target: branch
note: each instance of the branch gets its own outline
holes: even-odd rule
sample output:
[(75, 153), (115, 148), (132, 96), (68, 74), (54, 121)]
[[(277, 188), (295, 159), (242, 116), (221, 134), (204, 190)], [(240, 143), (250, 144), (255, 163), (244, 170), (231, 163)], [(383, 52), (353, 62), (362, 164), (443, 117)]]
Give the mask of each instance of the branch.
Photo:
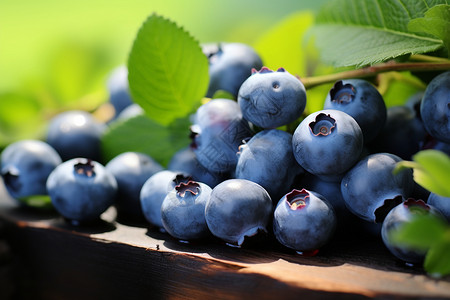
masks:
[(425, 62), (416, 62), (400, 63), (394, 61), (362, 68), (361, 69), (345, 71), (337, 73), (319, 76), (300, 78), (306, 89), (326, 83), (335, 82), (342, 79), (363, 78), (371, 77), (383, 72), (400, 71), (427, 71), (446, 70), (450, 70), (450, 62), (437, 62), (433, 63)]

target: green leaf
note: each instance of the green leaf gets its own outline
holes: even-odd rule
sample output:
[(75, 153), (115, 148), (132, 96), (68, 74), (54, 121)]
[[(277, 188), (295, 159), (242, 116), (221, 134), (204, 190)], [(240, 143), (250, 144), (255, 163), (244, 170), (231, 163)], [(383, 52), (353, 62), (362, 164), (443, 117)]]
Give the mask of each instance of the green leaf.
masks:
[(188, 33), (174, 23), (153, 13), (144, 23), (139, 31), (132, 47), (128, 62), (129, 77), (129, 85), (134, 101), (140, 105), (151, 119), (160, 124), (167, 126), (176, 119), (184, 117), (198, 105), (206, 92), (209, 80), (208, 67), (208, 61), (201, 49), (198, 42), (191, 37)]
[(442, 40), (417, 33), (408, 32), (408, 24), (412, 19), (423, 17), (428, 8), (438, 4), (446, 4), (447, 0), (419, 0), (411, 1), (389, 0), (363, 0), (359, 1), (347, 0), (335, 0), (327, 3), (320, 11), (317, 17), (313, 32), (316, 36), (317, 45), (321, 52), (323, 60), (337, 66), (359, 66), (371, 65), (404, 55), (425, 53), (437, 50), (443, 46)]
[(448, 228), (446, 232), (442, 235), (440, 240), (430, 248), (425, 258), (424, 265), (424, 269), (430, 274), (435, 277), (441, 277), (450, 274), (450, 228)]
[(442, 40), (444, 44), (448, 51), (450, 51), (450, 5), (438, 5), (431, 8), (425, 13), (425, 17), (419, 18), (414, 19), (410, 21), (408, 25), (408, 29), (412, 32), (423, 32), (428, 33)]
[(146, 153), (165, 167), (174, 153), (189, 144), (189, 122), (188, 118), (176, 120), (167, 126), (164, 126), (150, 119), (145, 115), (140, 115), (111, 125), (110, 129), (105, 134), (102, 139), (102, 150), (106, 161), (108, 161), (117, 155), (124, 152), (131, 151)]
[(394, 172), (396, 172), (404, 168), (412, 168), (413, 170), (414, 179), (417, 183), (431, 192), (432, 192), (445, 197), (450, 197), (450, 157), (441, 151), (435, 150), (422, 150), (413, 156), (413, 162), (407, 161), (403, 161), (398, 163)]
[(424, 250), (428, 249), (441, 239), (442, 236), (447, 229), (447, 225), (441, 218), (428, 214), (418, 215), (410, 222), (405, 223), (396, 230), (391, 232), (389, 237), (391, 241), (400, 245), (407, 245), (411, 247)]

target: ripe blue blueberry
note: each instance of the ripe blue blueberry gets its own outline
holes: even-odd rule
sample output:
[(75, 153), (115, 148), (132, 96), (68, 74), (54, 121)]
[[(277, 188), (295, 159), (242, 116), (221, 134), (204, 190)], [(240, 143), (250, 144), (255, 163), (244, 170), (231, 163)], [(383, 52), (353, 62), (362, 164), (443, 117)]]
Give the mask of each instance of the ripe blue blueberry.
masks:
[(388, 213), (384, 221), (383, 221), (381, 233), (383, 242), (391, 253), (398, 258), (408, 263), (421, 263), (426, 255), (426, 249), (422, 250), (409, 246), (396, 243), (392, 241), (392, 234), (400, 230), (406, 223), (411, 222), (414, 217), (421, 214), (431, 214), (439, 217), (443, 217), (437, 209), (421, 200), (417, 200), (410, 198), (396, 206)]
[(259, 71), (253, 70), (252, 74), (242, 85), (239, 90), (238, 101), (244, 118), (259, 127), (269, 129), (289, 124), (299, 118), (302, 114), (306, 105), (306, 91), (301, 81), (297, 78), (281, 68), (275, 72), (264, 67)]
[(295, 250), (302, 254), (307, 253), (315, 253), (329, 241), (333, 235), (336, 227), (337, 221), (333, 208), (322, 195), (305, 189), (299, 190), (294, 189), (281, 198), (274, 211), (273, 224), (273, 229), (275, 237), (282, 245)]
[(211, 192), (211, 188), (207, 185), (203, 183), (194, 181), (189, 181), (186, 183), (181, 183), (168, 193), (164, 199), (161, 206), (161, 216), (164, 229), (174, 238), (184, 241), (194, 240), (204, 238), (210, 235), (208, 227), (206, 223), (205, 214), (205, 209), (206, 203), (210, 196)]
[(266, 227), (271, 217), (273, 204), (269, 195), (265, 189), (258, 184), (248, 180), (242, 179), (229, 179), (217, 185), (212, 191), (209, 199), (206, 204), (205, 211), (205, 216), (208, 227), (213, 235), (234, 246), (242, 246), (246, 237), (251, 237), (256, 235), (260, 232), (268, 232)]
[(422, 120), (425, 127), (429, 134), (437, 139), (450, 144), (450, 71), (446, 72), (442, 73), (431, 80), (426, 89), (421, 104), (420, 111)]
[(41, 206), (48, 207), (50, 202), (47, 196), (46, 182), (49, 175), (62, 161), (58, 153), (48, 144), (42, 141), (36, 140), (21, 140), (8, 145), (2, 152), (0, 160), (1, 166), (1, 174), (6, 188), (11, 197), (17, 200), (21, 204), (32, 206)]
[(192, 179), (188, 175), (167, 170), (163, 170), (154, 174), (144, 182), (140, 192), (140, 200), (142, 211), (146, 220), (152, 225), (163, 231), (164, 229), (161, 217), (161, 206), (163, 201), (166, 196), (174, 187), (182, 182), (187, 182)]
[(296, 176), (300, 174), (303, 170), (297, 163), (294, 157), (292, 149), (292, 135), (287, 132), (275, 129), (269, 129), (261, 131), (255, 135), (247, 142), (240, 146), (238, 154), (238, 161), (235, 173), (235, 178), (250, 180), (259, 184), (269, 193), (272, 199), (279, 199), (290, 190)]
[(351, 116), (344, 112), (336, 110), (322, 110), (311, 114), (304, 119), (295, 130), (292, 141), (294, 151), (294, 155), (297, 161), (306, 171), (323, 178), (328, 178), (332, 181), (334, 177), (339, 178), (358, 161), (363, 149), (363, 137), (362, 132), (358, 124)]
[(104, 167), (116, 178), (118, 185), (118, 196), (115, 205), (118, 213), (118, 217), (125, 219), (136, 220), (141, 220), (143, 217), (140, 200), (140, 192), (142, 187), (146, 180), (156, 173), (163, 170), (163, 167), (148, 155), (140, 152), (125, 152), (118, 155), (108, 162)]
[(62, 163), (56, 167), (49, 176), (47, 182), (47, 189), (54, 207), (59, 213), (73, 224), (80, 224), (93, 221), (98, 220), (101, 214), (113, 204), (117, 196), (117, 182), (112, 174), (107, 171), (105, 167), (98, 162), (83, 158), (75, 158)]
[(101, 161), (101, 139), (106, 127), (105, 125), (95, 120), (93, 116), (88, 112), (76, 110), (67, 111), (57, 115), (51, 120), (48, 127), (46, 140), (60, 155), (63, 161), (79, 157), (87, 158), (97, 161)]
[(112, 71), (107, 81), (107, 88), (109, 95), (109, 103), (113, 105), (115, 115), (113, 116), (116, 117), (126, 108), (134, 103), (132, 100), (131, 95), (129, 90), (128, 77), (128, 70), (126, 66), (119, 66)]
[(216, 91), (223, 90), (237, 97), (239, 88), (242, 84), (251, 74), (252, 68), (260, 69), (262, 67), (262, 63), (261, 59), (254, 49), (247, 45), (240, 43), (221, 43), (217, 44), (206, 44), (202, 46), (203, 51), (208, 58), (209, 64), (209, 69), (210, 81), (206, 97), (212, 97)]
[(383, 98), (376, 88), (368, 81), (361, 79), (350, 79), (337, 81), (327, 95), (324, 105), (324, 109), (335, 109), (345, 112), (354, 118), (361, 128), (365, 143), (367, 143), (378, 135), (385, 122), (387, 113), (385, 104)]
[(191, 127), (192, 148), (199, 162), (211, 172), (234, 172), (237, 162), (237, 158), (236, 154), (242, 141), (252, 136), (253, 134), (247, 121), (243, 119), (239, 106), (235, 101), (227, 99), (214, 99), (202, 105), (196, 111), (195, 118)]
[(222, 172), (218, 173), (212, 172), (199, 163), (194, 152), (190, 147), (186, 147), (176, 152), (172, 157), (168, 165), (168, 170), (190, 174), (195, 181), (204, 183), (212, 188), (224, 180), (229, 179), (229, 175)]
[(444, 217), (450, 222), (450, 197), (445, 197), (431, 192), (426, 203), (434, 207), (441, 212)]
[(411, 169), (403, 170), (396, 174), (393, 173), (394, 168), (401, 158), (395, 155), (387, 153), (376, 153), (363, 158), (351, 169), (344, 176), (341, 183), (341, 189), (342, 195), (349, 210), (359, 217), (370, 222), (381, 223), (390, 210), (401, 202), (411, 194), (414, 184)]

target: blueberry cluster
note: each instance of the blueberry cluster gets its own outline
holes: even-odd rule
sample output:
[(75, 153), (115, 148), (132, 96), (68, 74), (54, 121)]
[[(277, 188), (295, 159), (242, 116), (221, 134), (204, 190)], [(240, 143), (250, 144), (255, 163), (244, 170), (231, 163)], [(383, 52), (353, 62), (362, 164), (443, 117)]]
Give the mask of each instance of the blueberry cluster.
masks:
[[(245, 44), (223, 43), (204, 45), (203, 49), (209, 60), (211, 81), (206, 97), (213, 97), (196, 109), (190, 127), (192, 144), (175, 154), (166, 169), (145, 153), (124, 152), (104, 165), (100, 163), (100, 139), (107, 125), (96, 121), (90, 114), (80, 111), (70, 111), (57, 116), (50, 122), (46, 142), (30, 140), (10, 144), (1, 154), (1, 173), (9, 194), (23, 205), (30, 203), (23, 199), (47, 197), (55, 209), (65, 218), (76, 225), (96, 221), (105, 210), (114, 204), (121, 218), (144, 222), (181, 241), (188, 241), (215, 237), (230, 245), (240, 247), (251, 237), (264, 233), (273, 236), (282, 246), (304, 254), (314, 254), (334, 237), (336, 230), (364, 222), (380, 225), (379, 234), (389, 250), (402, 260), (413, 263), (423, 260), (424, 254), (394, 245), (390, 238), (391, 233), (417, 213), (430, 213), (450, 219), (450, 200), (428, 192), (414, 182), (411, 169), (393, 173), (396, 164), (422, 149), (435, 148), (450, 154), (450, 71), (440, 74), (431, 81), (426, 90), (403, 106), (387, 108), (382, 96), (371, 82), (360, 79), (338, 80), (324, 98), (323, 110), (306, 112), (307, 93), (301, 80), (283, 68), (273, 71), (265, 67), (256, 52)], [(111, 103), (115, 108), (114, 120), (130, 108), (130, 115), (142, 113), (141, 109), (132, 103), (125, 80), (126, 69), (120, 68), (113, 74), (109, 84)], [(214, 93), (225, 90), (236, 99), (214, 98)]]

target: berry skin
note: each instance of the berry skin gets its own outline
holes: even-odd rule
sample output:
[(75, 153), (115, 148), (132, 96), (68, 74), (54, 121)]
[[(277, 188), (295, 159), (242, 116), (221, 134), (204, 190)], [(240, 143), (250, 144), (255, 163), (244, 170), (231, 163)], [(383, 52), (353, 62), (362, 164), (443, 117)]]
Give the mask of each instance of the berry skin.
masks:
[(229, 178), (228, 174), (220, 173), (215, 173), (210, 171), (199, 163), (194, 152), (190, 147), (186, 147), (176, 152), (172, 157), (168, 165), (168, 170), (190, 174), (195, 181), (201, 182), (206, 184), (212, 188), (221, 182)]
[(221, 43), (217, 44), (206, 44), (202, 46), (203, 51), (208, 58), (209, 64), (209, 69), (210, 81), (206, 97), (212, 98), (216, 91), (223, 90), (237, 97), (239, 89), (242, 84), (251, 74), (252, 68), (260, 69), (262, 67), (262, 63), (261, 59), (254, 49), (247, 45), (239, 43)]
[(199, 239), (207, 237), (210, 233), (205, 218), (205, 205), (211, 194), (211, 188), (203, 183), (192, 181), (185, 183), (181, 183), (168, 193), (164, 199), (161, 206), (161, 216), (164, 229), (173, 237), (183, 241), (187, 241)]
[(113, 70), (109, 76), (107, 83), (107, 89), (109, 93), (109, 101), (114, 108), (115, 115), (114, 118), (115, 118), (126, 108), (134, 103), (131, 98), (128, 81), (128, 70), (126, 66), (119, 66)]
[(417, 200), (410, 198), (409, 199), (399, 204), (388, 213), (382, 224), (381, 236), (384, 243), (391, 253), (398, 258), (408, 263), (421, 263), (425, 257), (426, 251), (423, 251), (403, 245), (399, 245), (392, 242), (391, 235), (392, 233), (398, 231), (406, 223), (411, 222), (415, 215), (426, 214), (432, 214), (439, 217), (443, 217), (437, 209), (421, 200)]
[[(11, 197), (17, 200), (21, 204), (28, 205), (32, 205), (30, 201), (35, 196), (42, 196), (47, 195), (46, 182), (49, 175), (62, 161), (58, 153), (48, 144), (39, 140), (21, 140), (8, 145), (3, 151), (0, 158), (1, 168), (1, 174), (6, 188)], [(51, 202), (47, 199), (42, 199), (42, 205), (46, 206)]]
[(163, 170), (163, 167), (146, 154), (137, 152), (124, 152), (115, 157), (104, 166), (116, 179), (118, 184), (118, 196), (115, 204), (119, 217), (122, 217), (136, 220), (140, 220), (144, 218), (142, 212), (140, 200), (140, 192), (142, 187), (146, 180), (156, 173)]
[(336, 228), (337, 220), (332, 206), (327, 202), (323, 196), (314, 192), (303, 189), (299, 190), (294, 189), (281, 198), (274, 211), (273, 226), (274, 235), (281, 244), (302, 253), (313, 253), (326, 244), (331, 239)]
[(46, 141), (59, 153), (63, 161), (80, 157), (91, 159), (97, 161), (101, 161), (101, 138), (106, 128), (104, 124), (96, 121), (90, 113), (83, 111), (74, 110), (64, 112), (54, 117), (49, 124)]
[(450, 222), (450, 197), (446, 197), (438, 195), (434, 193), (430, 193), (429, 198), (428, 196), (427, 204), (428, 204), (434, 207), (439, 210), (446, 219)]
[(238, 160), (235, 173), (235, 178), (250, 180), (259, 184), (266, 189), (272, 199), (279, 199), (290, 190), (296, 176), (300, 174), (303, 170), (297, 163), (294, 157), (292, 149), (292, 135), (287, 132), (275, 129), (261, 131), (255, 135), (247, 142), (239, 147)]
[(400, 171), (397, 175), (393, 173), (394, 168), (401, 158), (395, 155), (387, 153), (377, 153), (368, 156), (362, 159), (351, 169), (344, 176), (341, 183), (341, 190), (345, 203), (349, 210), (359, 217), (370, 222), (381, 223), (389, 211), (410, 195), (414, 187), (414, 183), (412, 175), (412, 170), (409, 169)]
[(242, 179), (229, 179), (217, 185), (212, 191), (209, 199), (206, 204), (205, 211), (205, 216), (208, 227), (213, 235), (225, 241), (230, 245), (241, 247), (246, 237), (251, 237), (261, 232), (267, 232), (267, 225), (271, 217), (273, 207), (271, 198), (265, 189), (258, 184), (248, 180)]
[(235, 101), (227, 99), (214, 99), (202, 105), (196, 111), (194, 122), (191, 128), (192, 148), (199, 162), (207, 169), (211, 172), (220, 173), (218, 172), (230, 173), (234, 171), (238, 160), (236, 154), (242, 141), (252, 136), (253, 134), (247, 121), (243, 119), (239, 106)]
[(262, 128), (269, 129), (289, 124), (299, 118), (302, 114), (306, 105), (306, 91), (301, 81), (297, 78), (281, 68), (275, 72), (264, 67), (259, 71), (253, 70), (252, 74), (242, 85), (239, 90), (238, 101), (244, 118), (255, 125)]
[(161, 205), (169, 191), (171, 191), (174, 187), (182, 182), (187, 182), (192, 179), (189, 175), (167, 170), (163, 170), (154, 174), (146, 180), (141, 189), (140, 194), (140, 200), (142, 211), (146, 220), (152, 225), (164, 231), (164, 229), (161, 217)]
[(422, 120), (425, 128), (431, 136), (446, 143), (450, 143), (450, 71), (442, 73), (431, 80), (426, 89), (421, 103), (420, 110)]
[(56, 167), (49, 176), (47, 182), (47, 189), (54, 207), (65, 218), (75, 225), (94, 221), (99, 219), (100, 215), (113, 204), (117, 196), (118, 187), (117, 182), (113, 175), (108, 172), (104, 166), (97, 162), (83, 158), (75, 158), (62, 163)]
[(362, 132), (357, 122), (349, 114), (336, 110), (322, 110), (311, 114), (302, 121), (296, 129), (293, 135), (292, 142), (294, 155), (298, 163), (307, 171), (326, 180), (332, 180), (335, 178), (339, 178), (358, 161), (363, 149), (363, 137)]
[(336, 82), (328, 94), (324, 104), (324, 109), (335, 109), (345, 112), (354, 118), (361, 128), (365, 144), (377, 136), (385, 122), (387, 113), (383, 97), (373, 85), (366, 80), (358, 79), (349, 79), (347, 80), (341, 80)]

